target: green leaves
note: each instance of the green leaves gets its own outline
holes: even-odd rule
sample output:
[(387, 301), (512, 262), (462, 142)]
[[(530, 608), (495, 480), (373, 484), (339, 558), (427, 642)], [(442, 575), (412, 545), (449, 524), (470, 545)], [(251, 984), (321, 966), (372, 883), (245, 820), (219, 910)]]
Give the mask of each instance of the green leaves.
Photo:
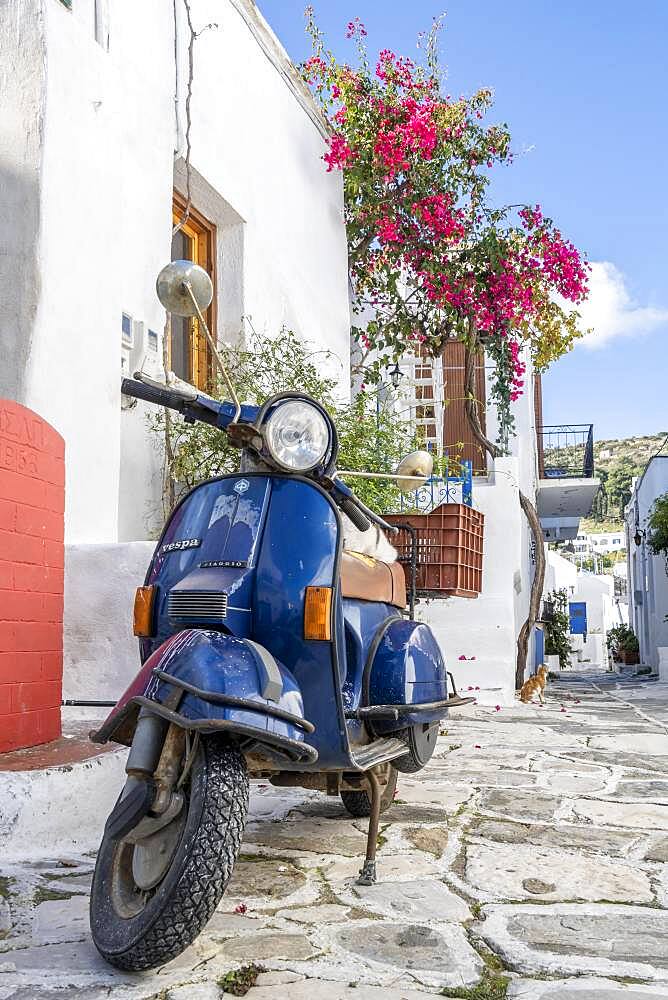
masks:
[(660, 496), (656, 499), (649, 518), (648, 525), (649, 530), (647, 538), (648, 544), (651, 550), (655, 554), (662, 554), (668, 558), (668, 493)]
[[(328, 351), (313, 352), (311, 347), (298, 339), (294, 332), (284, 328), (276, 338), (262, 337), (253, 333), (245, 346), (221, 346), (220, 350), (240, 399), (244, 402), (257, 404), (278, 393), (292, 390), (305, 393), (320, 401), (330, 412), (336, 424), (340, 442), (339, 467), (355, 471), (392, 472), (402, 457), (418, 446), (410, 427), (396, 413), (391, 403), (382, 397), (382, 389), (360, 393), (352, 403), (342, 402), (336, 395), (337, 380), (322, 374), (323, 362), (331, 368), (335, 360)], [(172, 416), (169, 427), (171, 457), (166, 472), (174, 483), (176, 499), (203, 480), (237, 470), (240, 456), (239, 450), (231, 447), (225, 432), (199, 422), (190, 424)], [(379, 510), (389, 509), (397, 504), (398, 491), (391, 481), (369, 481), (351, 478), (350, 485), (366, 504)], [(165, 410), (149, 417), (149, 426), (163, 442), (165, 433)], [(220, 381), (210, 394), (220, 399), (226, 398), (225, 386)]]
[(572, 652), (570, 641), (570, 621), (568, 603), (568, 596), (565, 589), (553, 590), (547, 597), (547, 601), (553, 603), (553, 613), (551, 619), (545, 623), (545, 654), (550, 655), (558, 655), (560, 660), (560, 668), (565, 670), (569, 665)]

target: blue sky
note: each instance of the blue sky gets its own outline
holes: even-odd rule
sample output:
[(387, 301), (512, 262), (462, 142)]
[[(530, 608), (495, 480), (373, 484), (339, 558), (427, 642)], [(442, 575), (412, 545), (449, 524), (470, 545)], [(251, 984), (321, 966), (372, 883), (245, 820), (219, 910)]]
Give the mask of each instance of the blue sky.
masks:
[[(595, 328), (592, 346), (580, 345), (551, 369), (544, 379), (544, 423), (594, 422), (597, 439), (668, 430), (668, 197), (665, 189), (668, 176), (668, 1), (644, 0), (632, 4), (611, 0), (507, 0), (453, 0), (444, 8), (426, 0), (399, 3), (386, 0), (315, 0), (316, 15), (330, 45), (342, 58), (355, 58), (344, 36), (346, 22), (358, 14), (367, 26), (371, 52), (384, 47), (415, 57), (415, 39), (437, 13), (447, 12), (441, 46), (451, 93), (468, 93), (482, 85), (494, 88), (496, 104), (490, 119), (509, 123), (515, 151), (527, 151), (502, 173), (497, 190), (500, 201), (538, 203), (595, 263), (594, 292), (587, 319)], [(296, 62), (308, 56), (309, 44), (303, 30), (305, 0), (260, 0), (260, 8)]]

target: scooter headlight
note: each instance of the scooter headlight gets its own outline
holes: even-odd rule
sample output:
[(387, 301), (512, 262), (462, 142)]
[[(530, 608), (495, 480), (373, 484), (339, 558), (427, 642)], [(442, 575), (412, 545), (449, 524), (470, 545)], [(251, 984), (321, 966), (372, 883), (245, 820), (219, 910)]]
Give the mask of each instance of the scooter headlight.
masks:
[(270, 456), (275, 463), (286, 470), (297, 472), (307, 472), (312, 470), (322, 462), (330, 445), (330, 429), (327, 419), (318, 408), (305, 400), (289, 400), (278, 405), (267, 421), (264, 428), (264, 441)]

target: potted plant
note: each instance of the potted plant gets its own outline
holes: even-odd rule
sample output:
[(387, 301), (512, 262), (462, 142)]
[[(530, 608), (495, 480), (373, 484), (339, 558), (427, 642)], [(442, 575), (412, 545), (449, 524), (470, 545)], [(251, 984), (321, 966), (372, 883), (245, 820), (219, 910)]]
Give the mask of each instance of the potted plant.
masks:
[(620, 650), (623, 663), (627, 665), (639, 664), (639, 641), (631, 629), (629, 633), (622, 642)]
[(547, 665), (551, 667), (550, 660), (551, 656), (558, 660), (559, 668), (563, 670), (570, 666), (570, 658), (573, 651), (570, 642), (570, 621), (568, 609), (568, 596), (566, 590), (555, 590), (546, 596), (545, 603), (550, 610), (548, 618), (544, 619), (545, 631), (545, 650)]
[(625, 624), (620, 624), (609, 630), (607, 634), (607, 645), (614, 660), (629, 665), (637, 664), (639, 661), (639, 647), (638, 640), (632, 628)]

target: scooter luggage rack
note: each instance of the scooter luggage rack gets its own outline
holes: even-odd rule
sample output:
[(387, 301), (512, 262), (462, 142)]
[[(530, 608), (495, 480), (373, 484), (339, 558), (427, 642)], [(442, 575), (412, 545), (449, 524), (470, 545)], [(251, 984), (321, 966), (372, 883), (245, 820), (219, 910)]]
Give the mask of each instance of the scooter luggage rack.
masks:
[(410, 566), (413, 594), (435, 597), (454, 596), (475, 599), (482, 591), (484, 513), (466, 504), (444, 503), (432, 511), (412, 514), (385, 514), (385, 519), (400, 531), (394, 541), (398, 550), (400, 563)]

